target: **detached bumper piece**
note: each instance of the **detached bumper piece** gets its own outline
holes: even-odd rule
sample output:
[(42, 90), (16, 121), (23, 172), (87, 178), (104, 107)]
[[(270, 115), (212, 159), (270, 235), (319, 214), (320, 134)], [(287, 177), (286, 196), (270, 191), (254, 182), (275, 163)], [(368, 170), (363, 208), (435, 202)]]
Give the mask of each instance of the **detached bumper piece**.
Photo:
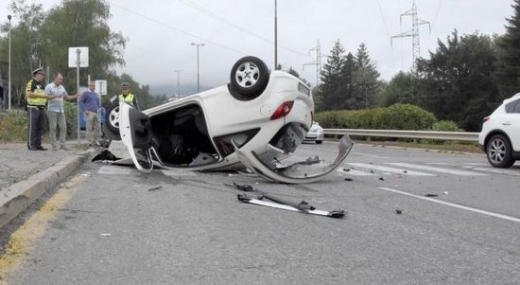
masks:
[(323, 216), (335, 218), (342, 218), (346, 215), (345, 211), (341, 210), (330, 211), (320, 210), (316, 209), (305, 201), (301, 201), (300, 203), (294, 203), (286, 201), (268, 194), (263, 193), (256, 198), (245, 194), (238, 194), (237, 198), (241, 202), (264, 206), (280, 209), (292, 211), (299, 212), (307, 214)]
[(236, 144), (234, 145), (236, 153), (242, 164), (260, 176), (268, 180), (281, 183), (292, 184), (312, 183), (320, 180), (340, 167), (342, 167), (354, 145), (354, 143), (347, 134), (339, 141), (338, 150), (335, 160), (328, 162), (320, 160), (318, 156), (286, 166), (279, 167), (273, 164), (265, 164), (256, 152), (252, 151), (245, 151), (238, 148)]

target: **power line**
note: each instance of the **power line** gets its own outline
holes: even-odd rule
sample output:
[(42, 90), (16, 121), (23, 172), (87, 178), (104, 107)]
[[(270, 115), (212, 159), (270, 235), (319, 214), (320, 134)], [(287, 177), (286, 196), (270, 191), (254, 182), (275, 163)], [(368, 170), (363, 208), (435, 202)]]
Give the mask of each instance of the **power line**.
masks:
[(439, 0), (439, 3), (437, 8), (436, 13), (432, 22), (432, 27), (436, 26), (435, 25), (435, 23), (439, 14), (440, 11), (443, 3), (443, 0)]
[(377, 4), (378, 4), (381, 18), (384, 25), (387, 36), (390, 37), (390, 34), (387, 26), (386, 19), (385, 21), (383, 10), (381, 5), (380, 0), (376, 0)]
[(126, 11), (130, 13), (141, 17), (158, 24), (186, 35), (196, 38), (200, 40), (220, 47), (237, 53), (242, 55), (246, 54), (242, 52), (235, 49), (215, 42), (188, 32), (181, 29), (162, 22), (155, 19), (149, 16), (131, 10), (122, 6), (116, 4), (110, 1), (106, 1), (109, 3), (114, 6), (118, 8)]
[[(204, 14), (215, 18), (226, 24), (261, 40), (267, 43), (271, 44), (275, 43), (273, 41), (260, 35), (237, 24), (230, 21), (226, 18), (219, 15), (193, 2), (189, 0), (181, 0), (179, 1), (195, 9)], [(303, 56), (308, 57), (308, 54), (303, 53), (284, 46), (279, 45), (279, 47), (293, 53)]]

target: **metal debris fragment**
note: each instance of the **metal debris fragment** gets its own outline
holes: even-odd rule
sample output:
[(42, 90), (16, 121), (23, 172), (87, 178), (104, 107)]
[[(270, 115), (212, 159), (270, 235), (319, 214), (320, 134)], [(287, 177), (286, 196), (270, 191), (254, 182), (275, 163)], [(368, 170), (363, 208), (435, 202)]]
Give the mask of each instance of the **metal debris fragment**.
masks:
[(156, 191), (162, 189), (162, 186), (158, 186), (148, 189), (148, 191)]

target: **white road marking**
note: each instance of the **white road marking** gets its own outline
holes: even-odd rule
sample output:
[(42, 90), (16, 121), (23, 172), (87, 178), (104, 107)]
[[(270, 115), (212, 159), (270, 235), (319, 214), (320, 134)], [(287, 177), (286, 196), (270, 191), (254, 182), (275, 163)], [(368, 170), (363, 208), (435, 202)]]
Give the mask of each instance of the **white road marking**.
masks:
[(175, 177), (180, 176), (194, 176), (196, 175), (194, 171), (184, 170), (161, 170), (162, 173), (167, 176), (171, 176)]
[(492, 168), (491, 166), (487, 167), (481, 167), (467, 166), (463, 166), (463, 168), (475, 171), (486, 172), (490, 173), (506, 175), (515, 176), (520, 176), (520, 170), (518, 169), (509, 170), (507, 169), (502, 169)]
[(132, 169), (127, 168), (129, 167), (115, 166), (103, 166), (99, 168), (98, 174), (113, 175), (128, 175), (131, 173)]
[(481, 214), (501, 219), (515, 222), (520, 223), (520, 218), (509, 216), (502, 214), (491, 212), (479, 209), (461, 205), (453, 203), (447, 202), (441, 200), (420, 196), (406, 192), (390, 188), (384, 187), (380, 187), (379, 189), (383, 190), (412, 197), (432, 202), (464, 210)]
[(476, 172), (465, 171), (446, 168), (436, 167), (421, 165), (405, 163), (387, 163), (390, 165), (407, 168), (416, 169), (435, 172), (450, 174), (462, 176), (486, 176), (487, 174), (480, 173)]
[(389, 173), (406, 175), (411, 176), (436, 176), (438, 175), (426, 173), (409, 170), (403, 169), (399, 169), (388, 167), (363, 163), (348, 163), (347, 166), (353, 166), (350, 168), (354, 168), (354, 170), (360, 170), (364, 171), (366, 170), (370, 171), (370, 170), (374, 171), (375, 170), (384, 173)]
[(464, 163), (464, 165), (480, 166), (489, 166), (489, 164), (487, 163), (477, 162), (479, 163)]

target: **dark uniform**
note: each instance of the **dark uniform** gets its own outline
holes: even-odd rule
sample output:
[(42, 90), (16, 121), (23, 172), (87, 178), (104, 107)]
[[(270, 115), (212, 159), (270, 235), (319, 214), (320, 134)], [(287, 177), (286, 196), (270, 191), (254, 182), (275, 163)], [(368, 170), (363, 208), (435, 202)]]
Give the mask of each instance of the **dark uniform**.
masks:
[[(47, 99), (43, 98), (30, 98), (27, 93), (27, 103), (28, 125), (28, 140), (27, 145), (29, 150), (47, 150), (42, 147), (42, 137), (44, 125), (45, 107), (46, 107)], [(36, 81), (36, 74), (40, 73), (43, 74), (42, 68), (39, 68), (35, 70), (34, 69), (33, 74), (34, 78), (29, 81), (26, 86), (26, 93), (31, 92), (37, 95), (45, 95), (43, 82)]]

